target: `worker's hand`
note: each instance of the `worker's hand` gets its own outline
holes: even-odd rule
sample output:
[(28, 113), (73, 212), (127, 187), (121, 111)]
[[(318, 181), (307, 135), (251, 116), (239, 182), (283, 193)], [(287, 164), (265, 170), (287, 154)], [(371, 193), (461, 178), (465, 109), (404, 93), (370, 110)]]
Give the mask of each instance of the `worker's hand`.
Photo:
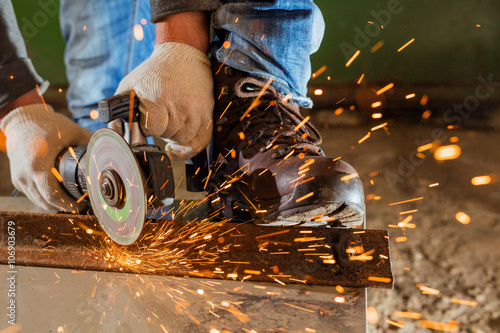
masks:
[[(186, 44), (174, 42), (166, 42), (156, 46), (151, 56), (122, 80), (116, 92), (118, 94), (133, 89), (140, 100), (141, 122), (141, 129), (146, 136), (154, 136), (163, 138), (166, 142), (166, 151), (171, 159), (186, 159), (195, 155), (210, 142), (212, 133), (212, 118), (214, 102), (213, 95), (213, 82), (210, 62), (206, 54), (194, 47)], [(119, 130), (121, 122), (113, 121), (109, 127)]]
[(7, 154), (10, 161), (10, 168), (13, 185), (27, 196), (32, 202), (45, 209), (50, 210), (55, 208), (70, 212), (83, 208), (83, 204), (77, 204), (75, 199), (66, 194), (51, 170), (55, 165), (56, 159), (61, 150), (69, 146), (74, 147), (88, 143), (92, 133), (77, 125), (65, 116), (54, 112), (50, 105), (45, 108), (44, 104), (33, 104), (27, 106), (19, 107), (11, 111), (1, 120), (0, 127), (6, 137)]

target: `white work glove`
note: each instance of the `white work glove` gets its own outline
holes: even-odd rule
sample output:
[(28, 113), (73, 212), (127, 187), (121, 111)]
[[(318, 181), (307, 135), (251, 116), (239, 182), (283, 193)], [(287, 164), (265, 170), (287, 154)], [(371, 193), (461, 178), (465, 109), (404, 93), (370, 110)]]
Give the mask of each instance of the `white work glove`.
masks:
[(50, 105), (45, 108), (44, 104), (34, 104), (15, 109), (8, 113), (0, 123), (0, 127), (6, 137), (7, 154), (10, 161), (10, 168), (13, 185), (22, 192), (34, 203), (47, 210), (60, 209), (69, 212), (77, 211), (85, 206), (81, 203), (77, 204), (75, 199), (66, 193), (51, 170), (55, 165), (56, 159), (61, 150), (69, 146), (74, 147), (88, 143), (92, 133), (76, 124), (65, 116), (54, 112)]
[[(213, 92), (213, 81), (210, 62), (207, 55), (196, 48), (186, 44), (174, 42), (167, 42), (156, 46), (150, 57), (126, 76), (119, 85), (116, 95), (132, 89), (140, 99), (141, 129), (146, 136), (162, 137), (166, 142), (166, 153), (172, 159), (187, 159), (193, 156), (210, 143), (212, 132), (212, 119), (214, 103)], [(121, 132), (121, 121), (113, 121), (109, 127)]]

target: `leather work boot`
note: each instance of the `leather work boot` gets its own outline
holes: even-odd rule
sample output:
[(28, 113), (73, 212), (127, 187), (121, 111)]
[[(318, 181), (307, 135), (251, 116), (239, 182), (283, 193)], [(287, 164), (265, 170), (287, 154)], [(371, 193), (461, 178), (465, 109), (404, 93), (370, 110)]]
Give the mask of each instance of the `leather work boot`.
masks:
[(213, 62), (215, 98), (214, 129), (212, 149), (211, 176), (208, 184), (209, 200), (213, 215), (235, 220), (252, 219), (258, 225), (289, 226), (293, 225), (314, 226), (357, 227), (364, 223), (365, 212), (363, 186), (354, 168), (345, 162), (327, 157), (319, 147), (321, 137), (318, 131), (300, 115), (298, 106), (280, 98), (273, 87), (242, 72), (217, 62)]

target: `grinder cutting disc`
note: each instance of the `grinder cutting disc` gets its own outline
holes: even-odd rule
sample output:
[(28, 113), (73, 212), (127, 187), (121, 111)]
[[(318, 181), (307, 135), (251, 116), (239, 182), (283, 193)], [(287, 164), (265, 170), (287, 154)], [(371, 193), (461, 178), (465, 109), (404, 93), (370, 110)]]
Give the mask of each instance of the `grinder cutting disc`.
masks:
[(87, 163), (86, 167), (88, 186), (88, 192), (93, 210), (102, 228), (111, 239), (121, 245), (129, 245), (135, 242), (140, 234), (145, 220), (147, 208), (143, 176), (137, 160), (128, 144), (119, 134), (112, 130), (104, 128), (94, 133), (88, 145), (87, 152)]

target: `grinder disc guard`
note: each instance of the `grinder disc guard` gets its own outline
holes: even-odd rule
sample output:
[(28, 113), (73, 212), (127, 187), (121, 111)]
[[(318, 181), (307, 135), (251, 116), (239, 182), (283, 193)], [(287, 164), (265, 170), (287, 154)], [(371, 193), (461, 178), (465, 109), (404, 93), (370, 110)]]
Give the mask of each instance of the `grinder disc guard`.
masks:
[(129, 245), (135, 242), (140, 234), (146, 217), (147, 207), (144, 182), (143, 176), (137, 160), (128, 144), (119, 134), (112, 130), (104, 128), (97, 131), (90, 140), (87, 150), (87, 162), (86, 166), (89, 196), (93, 210), (102, 228), (111, 239), (121, 245)]

